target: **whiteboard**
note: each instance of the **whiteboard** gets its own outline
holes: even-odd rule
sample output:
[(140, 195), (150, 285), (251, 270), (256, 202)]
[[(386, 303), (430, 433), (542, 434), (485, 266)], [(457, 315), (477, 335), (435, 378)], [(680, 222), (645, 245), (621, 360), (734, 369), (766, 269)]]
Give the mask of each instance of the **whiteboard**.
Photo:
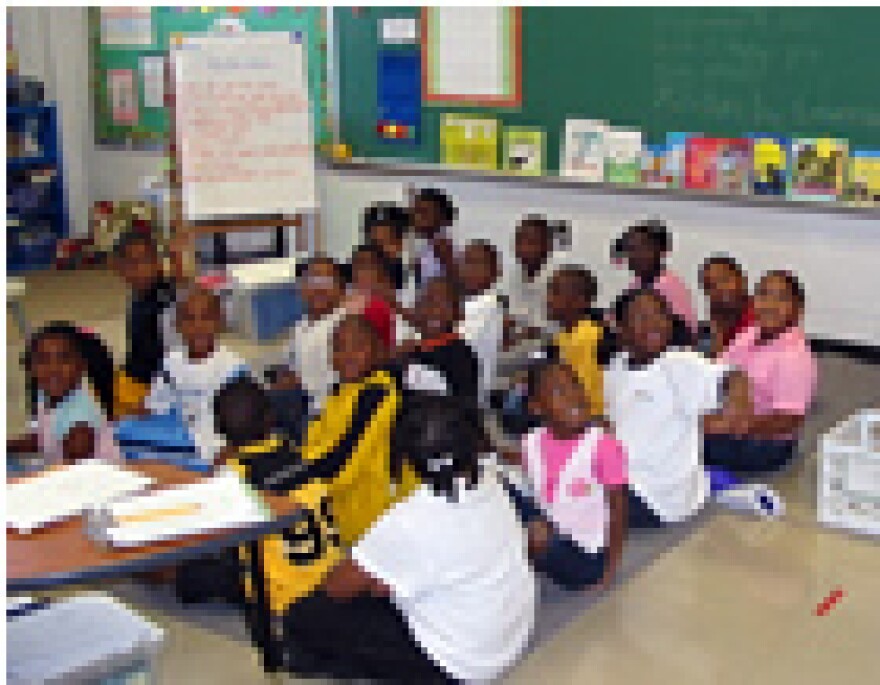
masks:
[(301, 32), (242, 32), (223, 35), (211, 34), (181, 37), (171, 51), (175, 106), (175, 138), (184, 216), (189, 220), (245, 218), (264, 215), (291, 215), (316, 209), (314, 141), (307, 72), (307, 56)]

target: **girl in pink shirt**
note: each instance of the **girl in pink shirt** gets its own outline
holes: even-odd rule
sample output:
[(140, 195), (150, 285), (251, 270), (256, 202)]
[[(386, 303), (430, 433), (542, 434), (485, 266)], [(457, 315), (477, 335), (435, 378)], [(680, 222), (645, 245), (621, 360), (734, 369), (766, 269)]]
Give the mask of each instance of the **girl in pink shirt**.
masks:
[(533, 497), (508, 487), (516, 508), (528, 531), (530, 557), (535, 568), (566, 589), (579, 590), (598, 583), (604, 588), (612, 580), (621, 555), (627, 526), (626, 497), (626, 457), (622, 445), (601, 425), (593, 421), (589, 402), (574, 371), (561, 361), (536, 367), (532, 372), (529, 395), (532, 411), (543, 424), (524, 438), (522, 454), (507, 454), (508, 459), (521, 463), (529, 475), (534, 489)]
[(774, 471), (786, 465), (795, 455), (797, 438), (815, 393), (817, 380), (816, 362), (801, 327), (804, 304), (804, 291), (796, 276), (786, 271), (770, 271), (763, 276), (756, 287), (753, 300), (755, 323), (739, 333), (722, 355), (720, 362), (740, 369), (748, 376), (751, 386), (751, 410), (742, 414), (711, 418), (703, 424), (707, 435), (704, 447), (704, 459), (706, 464), (745, 474)]
[(684, 322), (692, 337), (697, 332), (698, 321), (691, 294), (681, 278), (666, 267), (666, 258), (671, 249), (671, 238), (664, 223), (658, 220), (648, 220), (631, 225), (622, 236), (615, 241), (612, 252), (613, 260), (624, 259), (635, 278), (630, 288), (637, 289), (650, 288), (665, 298), (674, 315)]

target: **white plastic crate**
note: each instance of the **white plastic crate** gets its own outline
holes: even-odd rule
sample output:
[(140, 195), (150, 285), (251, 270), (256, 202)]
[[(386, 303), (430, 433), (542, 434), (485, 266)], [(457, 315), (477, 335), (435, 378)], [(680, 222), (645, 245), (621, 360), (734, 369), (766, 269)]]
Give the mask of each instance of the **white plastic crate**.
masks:
[(841, 422), (822, 437), (819, 465), (818, 514), (820, 523), (852, 530), (861, 533), (880, 535), (880, 409), (864, 410)]
[(164, 631), (107, 595), (98, 593), (87, 594), (52, 602), (46, 606), (7, 621), (7, 682), (11, 685), (150, 685), (157, 682), (156, 661), (164, 639)]

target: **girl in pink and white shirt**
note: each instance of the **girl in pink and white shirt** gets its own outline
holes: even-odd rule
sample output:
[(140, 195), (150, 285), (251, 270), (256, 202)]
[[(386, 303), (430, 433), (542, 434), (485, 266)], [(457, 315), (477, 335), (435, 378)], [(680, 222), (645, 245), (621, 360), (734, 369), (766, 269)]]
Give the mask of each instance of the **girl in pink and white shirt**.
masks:
[(528, 530), (530, 556), (535, 569), (566, 589), (579, 590), (598, 583), (604, 587), (610, 583), (620, 558), (627, 528), (626, 493), (627, 474), (626, 457), (623, 447), (603, 426), (593, 420), (588, 400), (574, 371), (561, 361), (534, 368), (530, 382), (530, 408), (543, 424), (524, 438), (522, 455), (509, 454), (508, 459), (521, 462), (528, 474), (533, 487), (532, 497), (508, 486), (518, 512)]

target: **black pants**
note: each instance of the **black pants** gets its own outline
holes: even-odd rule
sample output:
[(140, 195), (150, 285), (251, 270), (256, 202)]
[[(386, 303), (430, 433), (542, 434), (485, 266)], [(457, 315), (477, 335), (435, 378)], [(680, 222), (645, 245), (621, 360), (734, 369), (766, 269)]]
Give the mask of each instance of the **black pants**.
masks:
[(722, 435), (712, 435), (704, 438), (703, 459), (707, 466), (723, 468), (737, 475), (755, 475), (772, 473), (784, 468), (796, 455), (796, 443), (792, 440), (775, 440), (747, 438)]
[(627, 492), (628, 503), (627, 501), (628, 525), (629, 529), (657, 529), (662, 528), (666, 525), (659, 517), (645, 500), (638, 494), (628, 487)]
[(347, 600), (334, 600), (319, 591), (293, 605), (285, 617), (285, 643), (290, 646), (289, 670), (298, 675), (343, 678), (366, 678), (393, 683), (444, 684), (458, 682), (443, 671), (424, 651), (412, 636), (405, 620), (389, 599), (363, 595)]

